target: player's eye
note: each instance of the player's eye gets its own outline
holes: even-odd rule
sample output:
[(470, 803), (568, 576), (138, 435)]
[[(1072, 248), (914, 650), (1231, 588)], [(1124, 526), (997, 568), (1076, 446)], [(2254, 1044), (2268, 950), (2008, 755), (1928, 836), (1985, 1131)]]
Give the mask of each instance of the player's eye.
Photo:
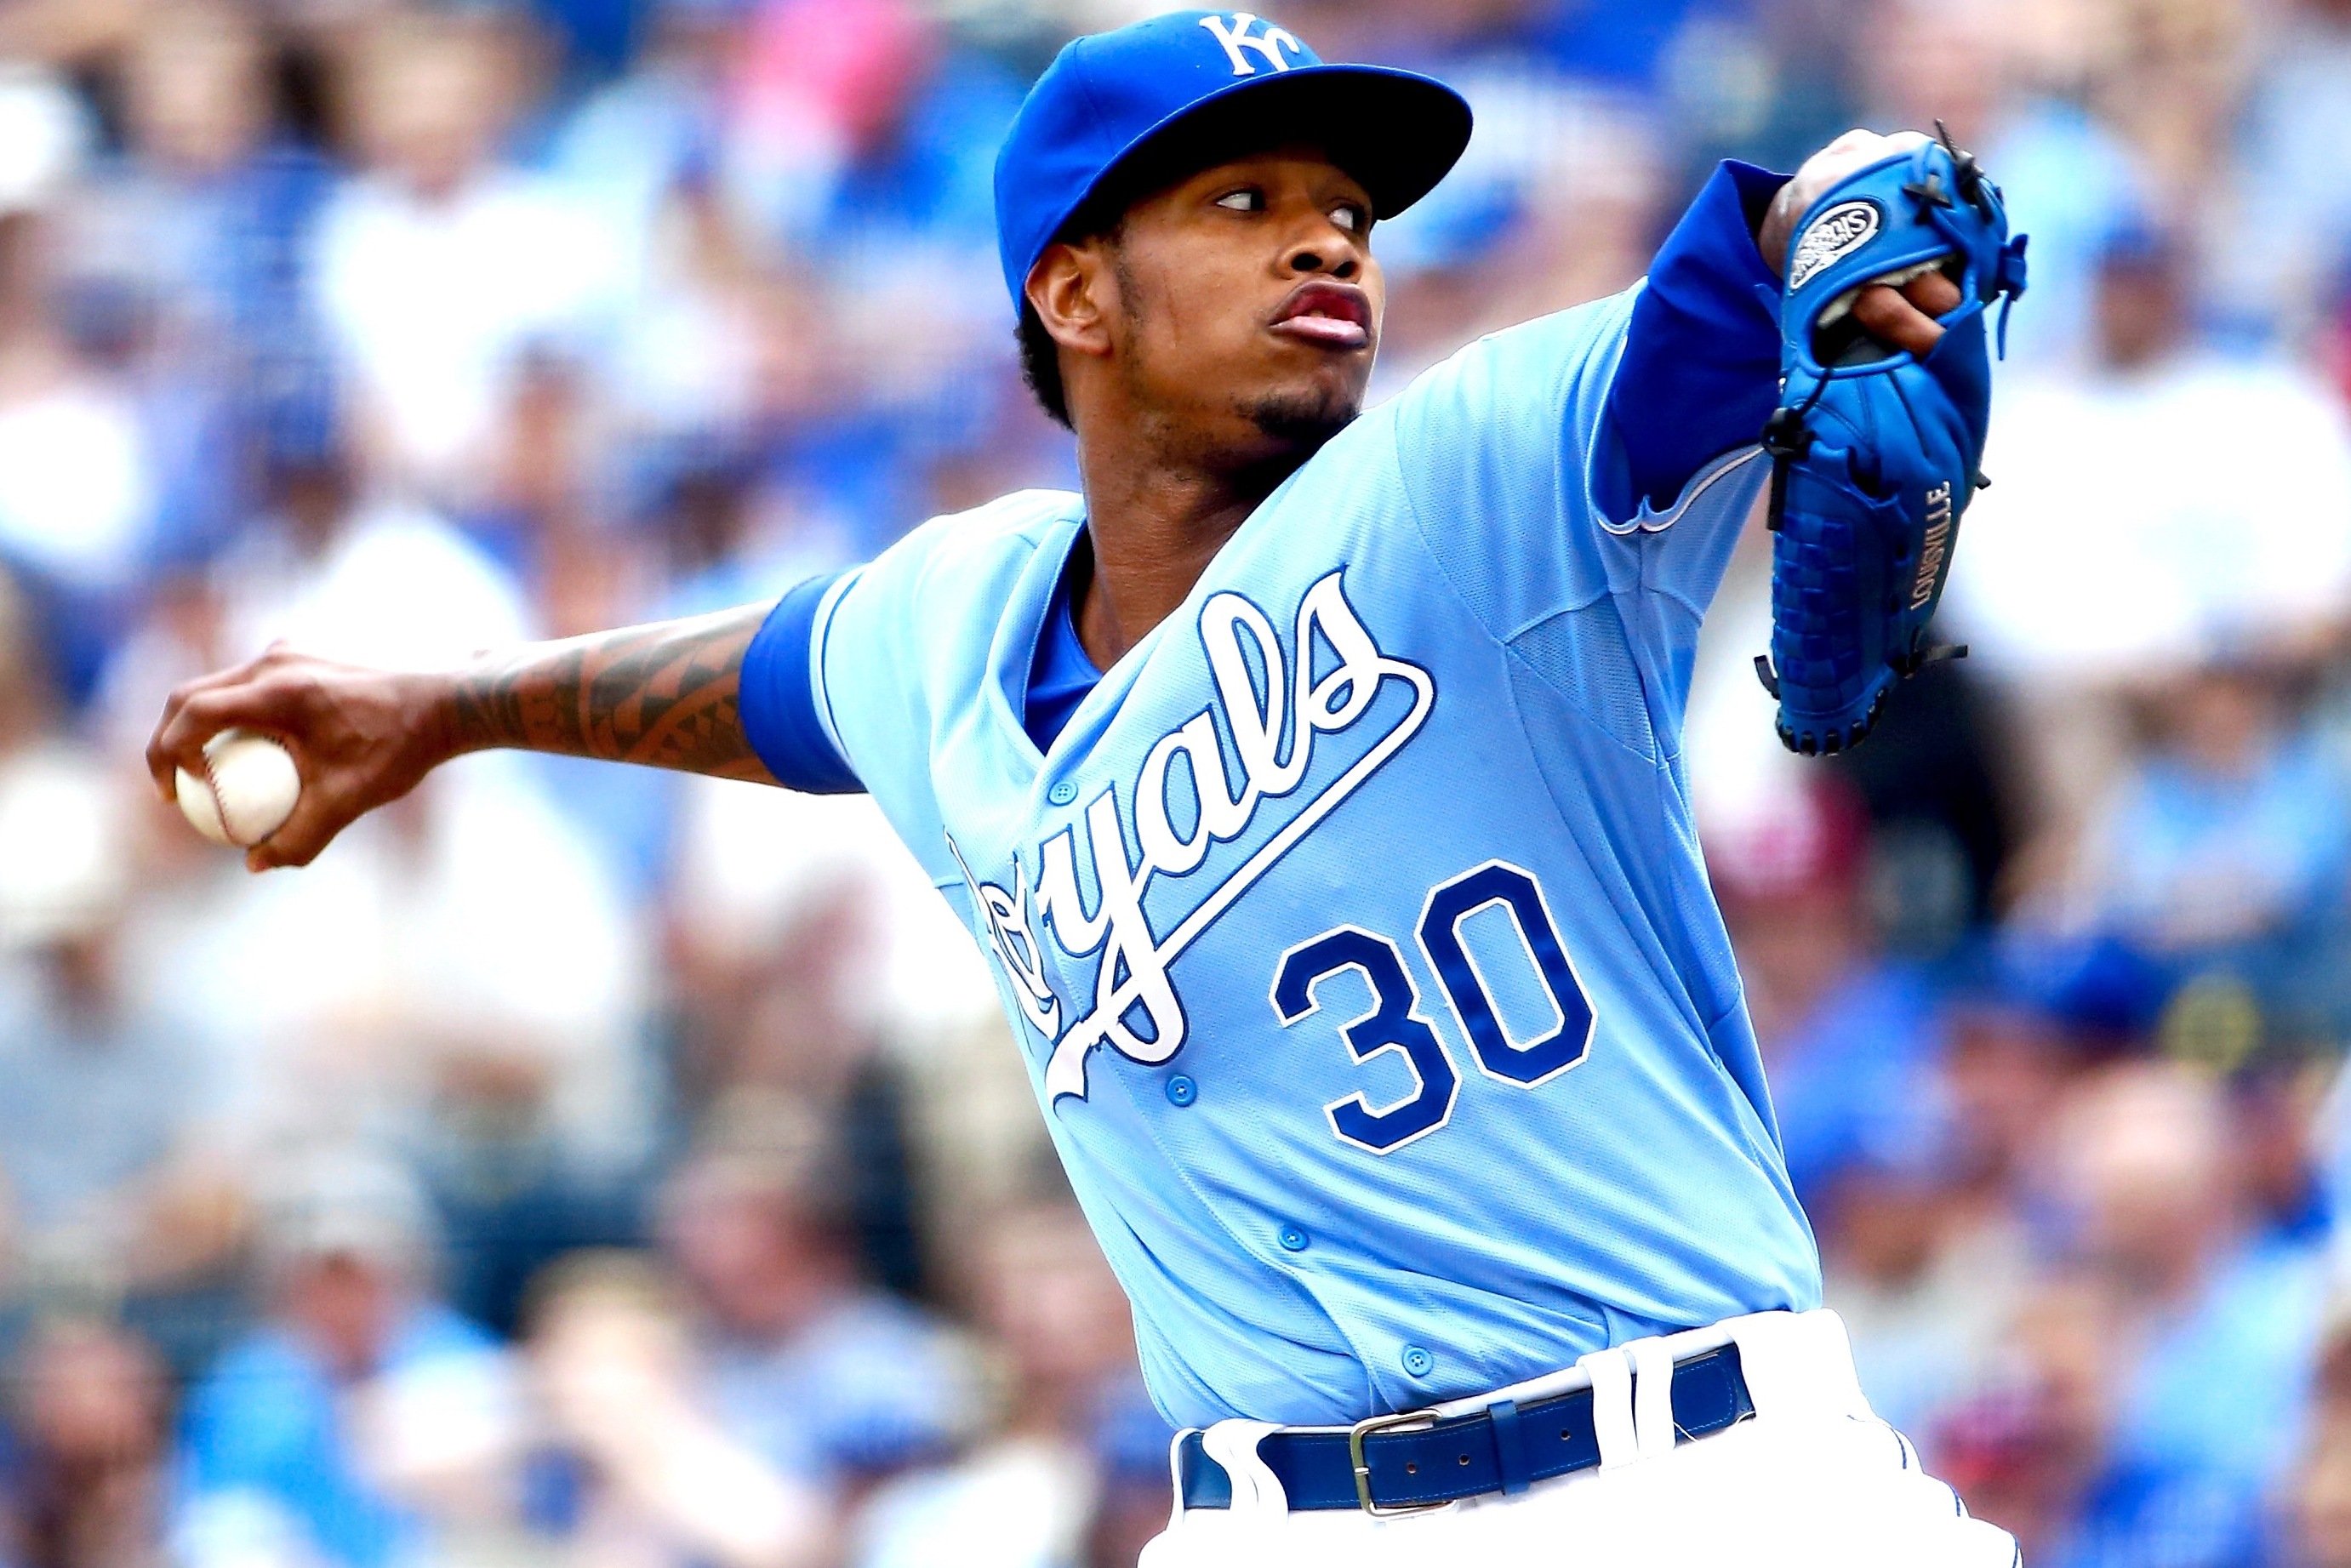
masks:
[(1216, 199), (1215, 204), (1237, 212), (1261, 212), (1265, 210), (1265, 200), (1263, 192), (1252, 186), (1231, 192)]
[(1369, 227), (1368, 214), (1360, 206), (1348, 203), (1336, 208), (1330, 214), (1334, 225), (1348, 233), (1360, 235)]

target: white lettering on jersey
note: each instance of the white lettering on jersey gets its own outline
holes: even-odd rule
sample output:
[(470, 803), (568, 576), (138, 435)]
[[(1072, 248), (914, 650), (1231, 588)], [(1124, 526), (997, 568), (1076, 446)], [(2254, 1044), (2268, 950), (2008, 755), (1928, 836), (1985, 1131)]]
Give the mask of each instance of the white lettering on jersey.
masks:
[(1050, 1038), (1057, 1029), (1061, 1007), (1045, 975), (1029, 923), (1029, 900), (1025, 870), (1015, 859), (1016, 888), (1012, 893), (977, 880), (950, 835), (947, 844), (962, 870), (967, 886), (975, 890), (975, 901), (987, 925), (992, 947), (1018, 993), (1022, 1013), (1034, 1027)]
[(1278, 26), (1264, 23), (1262, 32), (1252, 36), (1251, 27), (1261, 24), (1253, 13), (1234, 13), (1228, 25), (1223, 16), (1203, 16), (1199, 25), (1210, 32), (1224, 49), (1232, 65), (1235, 77), (1257, 75), (1257, 69), (1244, 55), (1244, 50), (1254, 50), (1271, 69), (1279, 73), (1291, 68), (1280, 51), (1285, 47), (1293, 54), (1303, 54), (1303, 47), (1290, 33)]
[[(1081, 819), (1040, 844), (1034, 884), (1016, 854), (1010, 891), (965, 873), (993, 947), (1029, 1021), (1054, 1045), (1045, 1075), (1050, 1096), (1086, 1094), (1085, 1062), (1093, 1047), (1105, 1044), (1138, 1064), (1164, 1063), (1186, 1042), (1188, 1021), (1168, 973), (1176, 959), (1252, 884), (1360, 787), (1423, 727), (1435, 701), (1435, 682), (1422, 667), (1384, 654), (1344, 597), (1339, 571), (1317, 581), (1300, 602), (1290, 658), (1264, 612), (1237, 593), (1219, 592), (1203, 605), (1197, 628), (1215, 686), (1214, 703), (1154, 745), (1138, 771), (1132, 792), (1134, 842), (1131, 847), (1112, 786), (1090, 801)], [(1153, 931), (1142, 901), (1155, 875), (1185, 875), (1200, 866), (1214, 843), (1240, 838), (1266, 801), (1292, 794), (1306, 778), (1318, 738), (1353, 728), (1391, 679), (1413, 692), (1412, 708), (1217, 884), (1163, 938)], [(1064, 1008), (1047, 979), (1040, 941), (1050, 925), (1056, 946), (1071, 960), (1100, 953), (1091, 1008), (1063, 1028)], [(1178, 767), (1187, 772), (1199, 813), (1187, 836), (1177, 830), (1170, 807), (1170, 782)], [(1218, 719), (1240, 763), (1238, 785), (1228, 774)], [(1319, 681), (1313, 677), (1318, 646), (1338, 661)], [(1079, 869), (1082, 859), (1094, 892), (1090, 910)]]

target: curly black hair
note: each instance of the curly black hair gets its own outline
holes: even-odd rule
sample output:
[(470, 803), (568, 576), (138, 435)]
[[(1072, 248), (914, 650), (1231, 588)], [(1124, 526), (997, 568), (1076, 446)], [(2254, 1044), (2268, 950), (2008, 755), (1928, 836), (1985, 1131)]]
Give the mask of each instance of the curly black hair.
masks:
[(1048, 331), (1034, 306), (1023, 300), (1016, 330), (1022, 379), (1048, 416), (1065, 429), (1074, 429), (1067, 410), (1066, 395), (1058, 359), (1058, 345)]

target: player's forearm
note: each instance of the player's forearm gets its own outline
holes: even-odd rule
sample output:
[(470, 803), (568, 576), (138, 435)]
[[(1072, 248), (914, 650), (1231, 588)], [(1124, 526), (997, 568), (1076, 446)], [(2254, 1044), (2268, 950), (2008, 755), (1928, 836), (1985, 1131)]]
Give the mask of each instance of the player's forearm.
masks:
[(749, 746), (741, 721), (739, 697), (743, 658), (770, 608), (763, 603), (688, 619), (620, 629), (486, 655), (455, 676), (442, 706), (451, 753), (507, 747), (632, 763), (767, 783), (777, 782)]

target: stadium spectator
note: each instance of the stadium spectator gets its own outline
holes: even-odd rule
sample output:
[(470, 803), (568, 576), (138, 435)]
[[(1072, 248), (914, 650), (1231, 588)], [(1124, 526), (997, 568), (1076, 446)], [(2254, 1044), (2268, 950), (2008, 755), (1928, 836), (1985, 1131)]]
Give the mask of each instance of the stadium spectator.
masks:
[(9, 1421), (17, 1449), (11, 1457), (7, 1507), (11, 1523), (9, 1560), (29, 1568), (160, 1568), (165, 1559), (161, 1548), (170, 1483), (167, 1472), (169, 1395), (164, 1369), (152, 1347), (121, 1329), (95, 1318), (61, 1317), (40, 1323), (16, 1350)]
[[(211, 1042), (230, 1081), (225, 1113), (246, 1140), (324, 1128), (431, 1144), (443, 1162), (475, 1160), (486, 1136), (507, 1155), (538, 1149), (573, 1176), (600, 1182), (641, 1156), (653, 1133), (651, 1106), (640, 1088), (644, 976), (632, 914), (617, 878), (575, 821), (550, 804), (533, 769), (487, 758), (412, 798), (400, 815), (296, 886), (230, 882), (204, 889), (204, 914), (158, 934), (146, 961), (174, 978), (166, 986), (191, 1030)], [(227, 657), (253, 656), (278, 639), (332, 656), (420, 669), (528, 634), (534, 612), (511, 576), (456, 529), (421, 507), (364, 497), (322, 410), (278, 429), (266, 455), (269, 511), (252, 521), (213, 574), (214, 609), (187, 622), (157, 616), (124, 653), (117, 700), (143, 708), (154, 699), (136, 688), (204, 656), (180, 643), (192, 625)], [(288, 983), (284, 956), (298, 952), (298, 983)], [(252, 965), (280, 977), (264, 985)]]
[(116, 767), (67, 737), (28, 623), (28, 606), (0, 577), (0, 1076), (9, 1080), (0, 1145), (0, 1298), (15, 1314), (118, 1302), (167, 1353), (176, 1375), (203, 1365), (235, 1329), (244, 1209), (242, 1186), (218, 1140), (219, 1065), (183, 1027), (179, 999), (149, 971), (145, 938), (167, 906), (154, 874), (162, 862), (187, 863), (191, 844), (175, 831), (156, 836)]
[[(1950, 617), (1989, 672), (2001, 679), (2024, 721), (2027, 764), (2042, 809), (2044, 846), (2032, 865), (2045, 878), (2064, 862), (2131, 747), (2115, 690), (2127, 682), (2172, 675), (2216, 655), (2299, 649), (2329, 631), (2351, 598), (2351, 428), (2338, 402), (2305, 371), (2283, 361), (2229, 360), (2197, 343), (2183, 293), (2185, 254), (2174, 237), (2142, 227), (2110, 238), (2100, 261), (2095, 295), (2096, 360), (2090, 371), (2018, 378), (2003, 391), (1984, 465), (1994, 484), (1969, 516), (1969, 549), (1954, 558)], [(2150, 463), (2150, 431), (2199, 431)], [(2248, 462), (2278, 488), (2260, 496), (2240, 482)]]
[(2056, 1133), (2057, 1197), (2072, 1218), (2070, 1245), (2087, 1277), (2110, 1304), (2109, 1345), (2129, 1348), (2112, 1366), (2104, 1460), (2085, 1498), (2076, 1542), (2058, 1561), (2220, 1565), (2260, 1560), (2270, 1503), (2287, 1477), (2303, 1422), (2327, 1287), (2321, 1249), (2257, 1227), (2220, 1090), (2184, 1068), (2145, 1064), (2118, 1067), (2085, 1084)]
[[(1968, 561), (1953, 570), (1957, 605), (1981, 653), (2015, 677), (2071, 686), (2180, 665), (2248, 643), (2267, 643), (2325, 625), (2344, 601), (2351, 549), (2334, 520), (2351, 509), (2351, 446), (2342, 412), (2319, 386), (2290, 365), (2219, 358), (2195, 342), (2182, 297), (2184, 254), (2174, 238), (2143, 227), (2110, 238), (2101, 259), (2096, 293), (2097, 361), (2087, 375), (2022, 379), (2003, 396), (1985, 467), (1996, 482), (1974, 514)], [(2236, 454), (2254, 454), (2295, 505), (2263, 506), (2234, 483)], [(2204, 431), (2208, 439), (2170, 451), (2160, 465), (2142, 462), (2141, 432), (2163, 427)], [(2066, 615), (2050, 614), (2050, 586), (2063, 580), (2075, 591)]]
[(1942, 1415), (1931, 1434), (1931, 1450), (1952, 1483), (1985, 1518), (2000, 1518), (2035, 1563), (2126, 1563), (2139, 1559), (2085, 1550), (2080, 1532), (2107, 1458), (2115, 1396), (2112, 1357), (2118, 1323), (2116, 1306), (2102, 1281), (2061, 1270), (2041, 1280), (2005, 1326), (1993, 1384)]
[(536, 1291), (529, 1346), (552, 1445), (540, 1458), (537, 1533), (567, 1543), (573, 1561), (675, 1564), (711, 1563), (722, 1568), (791, 1568), (830, 1561), (836, 1543), (838, 1500), (806, 1478), (784, 1472), (727, 1432), (711, 1405), (708, 1370), (698, 1365), (684, 1305), (663, 1275), (634, 1254), (583, 1253), (557, 1267)]
[(238, 7), (204, 1), (162, 5), (127, 44), (120, 67), (126, 146), (102, 159), (61, 211), (70, 294), (79, 314), (138, 351), (141, 412), (156, 465), (157, 559), (178, 566), (199, 561), (225, 544), (253, 500), (242, 450), (289, 385), (318, 377), (323, 353), (308, 278), (314, 222), (332, 177), (325, 157), (291, 137), (278, 122), (271, 43)]
[(409, 1379), (437, 1375), (477, 1380), (498, 1375), (495, 1342), (435, 1301), (431, 1283), (435, 1242), (423, 1195), (404, 1171), (378, 1158), (346, 1151), (325, 1151), (294, 1159), (270, 1193), (261, 1248), (269, 1318), (248, 1337), (228, 1350), (189, 1396), (183, 1444), (185, 1480), (173, 1548), (181, 1559), (203, 1568), (236, 1563), (322, 1562), (339, 1568), (375, 1568), (398, 1562), (420, 1538), (423, 1521), (389, 1496), (371, 1466), (369, 1407)]
[(724, 1432), (782, 1475), (840, 1500), (853, 1498), (887, 1475), (945, 1452), (973, 1419), (973, 1375), (962, 1347), (924, 1313), (861, 1282), (844, 1206), (848, 1194), (825, 1131), (810, 1111), (770, 1098), (741, 1126), (720, 1121), (715, 1136), (674, 1176), (663, 1197), (663, 1239), (700, 1311), (700, 1353), (706, 1400)]
[(0, 166), (0, 557), (20, 572), (42, 605), (51, 670), (70, 692), (85, 691), (146, 566), (156, 499), (153, 456), (131, 392), (83, 334), (78, 338), (60, 285), (70, 259), (56, 218), (61, 193), (75, 172), (89, 134), (85, 110), (50, 76), (20, 64), (0, 69), (0, 120), (10, 152)]
[(533, 346), (577, 341), (601, 326), (614, 295), (601, 235), (583, 207), (559, 186), (505, 163), (501, 146), (528, 92), (526, 51), (511, 28), (488, 14), (390, 14), (368, 33), (344, 62), (352, 134), (369, 170), (335, 194), (319, 222), (316, 278), (320, 311), (353, 390), (365, 467), (371, 476), (445, 505), (465, 506), (484, 491), (486, 467), (500, 446), (512, 376)]
[(29, 1305), (169, 1289), (220, 1260), (235, 1239), (235, 1194), (208, 1144), (210, 1082), (204, 1063), (130, 980), (121, 927), (134, 891), (133, 827), (115, 775), (89, 756), (53, 743), (0, 758), (0, 958), (22, 984), (5, 988), (0, 1009), (0, 1228), (6, 1239), (8, 1293)]
[(1134, 1373), (1133, 1327), (1126, 1303), (1074, 1205), (1035, 1205), (1000, 1216), (974, 1244), (975, 1325), (999, 1360), (1000, 1407), (989, 1437), (950, 1465), (912, 1475), (879, 1492), (866, 1513), (853, 1559), (862, 1568), (916, 1568), (953, 1558), (974, 1568), (1050, 1568), (1075, 1561), (1108, 1492), (1104, 1449), (1123, 1439), (1120, 1425), (1142, 1425), (1163, 1458), (1171, 1432), (1151, 1416)]
[(221, 640), (229, 657), (253, 657), (279, 639), (323, 655), (401, 668), (433, 668), (502, 639), (521, 639), (532, 629), (527, 601), (511, 575), (433, 510), (369, 487), (338, 439), (330, 410), (320, 407), (279, 426), (261, 452), (264, 510), (247, 521), (215, 572), (223, 600)]
[(2100, 927), (2189, 975), (2225, 972), (2251, 988), (2265, 1011), (2299, 1021), (2332, 1002), (2325, 977), (2344, 938), (2346, 899), (2351, 899), (2351, 794), (2339, 760), (2297, 719), (2287, 671), (2241, 663), (2209, 664), (2166, 684), (2147, 705), (2158, 732), (2156, 747), (2119, 780), (2085, 851), (2085, 894)]
[[(2288, 343), (2317, 329), (2351, 253), (2351, 10), (2336, 0), (2301, 0), (2289, 7), (2263, 47), (2234, 142), (2231, 177), (2215, 186), (2206, 255), (2212, 265), (2210, 294), (2217, 308), (2235, 324)], [(2240, 243), (2237, 236), (2258, 230), (2260, 244)]]
[(1938, 1111), (1933, 1076), (1942, 1043), (1932, 988), (1922, 970), (1881, 954), (1866, 897), (1867, 825), (1859, 802), (1839, 779), (1816, 779), (1782, 799), (1777, 811), (1721, 826), (1709, 835), (1709, 866), (1739, 956), (1750, 1009), (1763, 1050), (1792, 1180), (1809, 1204), (1822, 1203), (1848, 1165), (1898, 1160), (1931, 1135)]

